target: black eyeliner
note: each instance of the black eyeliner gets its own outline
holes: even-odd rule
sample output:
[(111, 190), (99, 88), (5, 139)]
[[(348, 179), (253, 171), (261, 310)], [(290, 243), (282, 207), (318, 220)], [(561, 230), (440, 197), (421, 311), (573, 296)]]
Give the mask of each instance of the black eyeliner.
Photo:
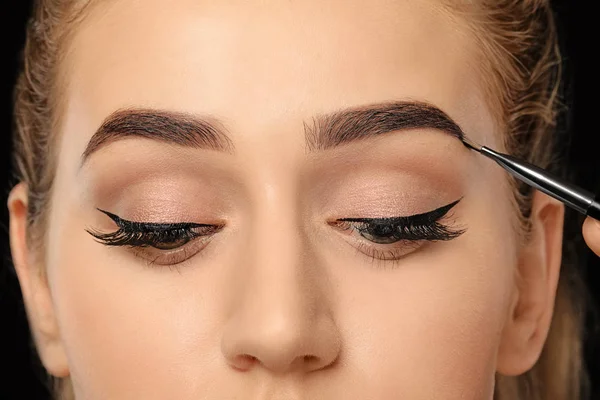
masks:
[[(431, 211), (419, 214), (408, 216), (377, 218), (345, 218), (336, 220), (335, 223), (347, 224), (344, 229), (352, 229), (357, 231), (366, 239), (379, 244), (392, 243), (400, 241), (408, 242), (431, 241), (448, 241), (456, 238), (466, 232), (466, 229), (460, 228), (454, 228), (439, 222), (462, 198), (451, 203)], [(378, 242), (375, 238), (384, 238), (383, 242)]]
[(201, 224), (184, 222), (182, 223), (153, 223), (141, 222), (125, 220), (114, 214), (104, 210), (97, 208), (97, 210), (103, 213), (112, 219), (116, 223), (118, 227), (126, 231), (145, 233), (149, 232), (166, 231), (180, 229), (188, 229), (213, 226), (209, 224)]
[(462, 200), (462, 196), (461, 198), (451, 203), (431, 211), (419, 214), (408, 216), (389, 217), (369, 218), (346, 218), (338, 219), (337, 221), (355, 222), (379, 224), (410, 225), (429, 225), (436, 222), (443, 217), (457, 204)]
[[(171, 244), (176, 243), (182, 245), (198, 237), (206, 236), (220, 229), (220, 225), (190, 223), (186, 222), (180, 223), (152, 223), (132, 221), (126, 220), (110, 212), (97, 208), (97, 210), (103, 213), (112, 219), (118, 227), (117, 231), (106, 233), (102, 233), (92, 229), (85, 230), (99, 242), (105, 245), (111, 246), (152, 247), (160, 248), (167, 243)], [(199, 232), (195, 230), (203, 228), (208, 232)]]

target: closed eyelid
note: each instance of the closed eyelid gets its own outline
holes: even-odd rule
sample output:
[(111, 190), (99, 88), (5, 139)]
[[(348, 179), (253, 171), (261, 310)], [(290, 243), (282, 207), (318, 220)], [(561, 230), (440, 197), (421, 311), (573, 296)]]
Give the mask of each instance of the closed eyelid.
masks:
[(376, 224), (409, 223), (416, 224), (422, 223), (424, 224), (434, 222), (440, 219), (444, 216), (455, 206), (462, 200), (462, 197), (451, 203), (431, 211), (423, 213), (407, 216), (388, 217), (366, 218), (342, 218), (337, 221), (373, 223)]
[(144, 222), (138, 221), (129, 221), (105, 210), (98, 208), (96, 209), (112, 219), (120, 228), (128, 230), (135, 230), (143, 232), (149, 231), (164, 230), (207, 227), (214, 226), (214, 224), (203, 224), (187, 222), (167, 223)]

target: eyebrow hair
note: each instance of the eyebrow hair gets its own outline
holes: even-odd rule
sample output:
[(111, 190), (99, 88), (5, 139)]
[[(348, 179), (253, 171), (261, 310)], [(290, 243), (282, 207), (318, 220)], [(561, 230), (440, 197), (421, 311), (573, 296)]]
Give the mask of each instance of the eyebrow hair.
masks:
[(326, 150), (350, 142), (376, 136), (394, 131), (422, 128), (429, 128), (444, 132), (462, 141), (465, 134), (456, 122), (440, 109), (428, 103), (413, 101), (391, 101), (388, 102), (356, 107), (330, 113), (318, 115), (313, 118), (312, 126), (304, 124), (307, 151)]
[(189, 113), (149, 109), (133, 109), (129, 108), (115, 111), (107, 117), (89, 141), (82, 156), (82, 164), (95, 152), (107, 145), (118, 140), (133, 136), (142, 137), (189, 147), (228, 152), (233, 151), (233, 145), (222, 123), (216, 118), (205, 116), (199, 118)]
[[(343, 144), (399, 130), (426, 128), (438, 130), (462, 140), (464, 136), (462, 129), (448, 115), (438, 108), (428, 103), (415, 101), (391, 101), (387, 102), (348, 108), (330, 113), (316, 115), (312, 120), (312, 126), (304, 122), (306, 151), (312, 152), (334, 148)], [(82, 164), (96, 151), (108, 144), (127, 137), (136, 136), (196, 148), (232, 153), (235, 147), (220, 119), (209, 116), (201, 117), (186, 113), (161, 110), (129, 108), (118, 110), (108, 116), (90, 140), (82, 156)]]

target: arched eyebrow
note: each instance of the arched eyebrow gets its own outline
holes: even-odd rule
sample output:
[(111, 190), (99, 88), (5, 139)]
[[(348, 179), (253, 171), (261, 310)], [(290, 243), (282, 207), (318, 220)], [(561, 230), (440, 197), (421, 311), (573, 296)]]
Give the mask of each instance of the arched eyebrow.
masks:
[(389, 101), (391, 102), (380, 103), (344, 109), (336, 112), (318, 115), (313, 118), (311, 125), (304, 124), (307, 152), (330, 149), (347, 143), (395, 131), (423, 128), (437, 130), (450, 135), (462, 141), (465, 135), (457, 123), (439, 108), (429, 103), (412, 101)]
[[(435, 129), (462, 140), (464, 136), (462, 129), (442, 110), (428, 103), (411, 101), (391, 101), (348, 108), (329, 113), (316, 115), (310, 124), (304, 123), (306, 152), (313, 152), (330, 149), (347, 143), (395, 131), (422, 128)], [(194, 148), (233, 153), (235, 148), (223, 122), (212, 116), (200, 116), (192, 114), (172, 111), (149, 109), (128, 108), (117, 110), (108, 116), (91, 138), (82, 156), (81, 165), (95, 152), (108, 144), (128, 137), (135, 136)]]
[(233, 144), (222, 122), (216, 118), (209, 116), (199, 117), (189, 113), (143, 108), (127, 108), (117, 110), (108, 116), (93, 135), (81, 157), (81, 167), (87, 161), (92, 154), (110, 143), (130, 137), (141, 137), (188, 147), (214, 150), (224, 152), (233, 152)]

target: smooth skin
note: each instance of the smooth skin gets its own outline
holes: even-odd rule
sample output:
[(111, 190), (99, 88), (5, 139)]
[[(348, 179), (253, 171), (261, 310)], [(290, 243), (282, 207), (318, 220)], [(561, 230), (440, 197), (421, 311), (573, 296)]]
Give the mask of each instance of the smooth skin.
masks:
[[(58, 163), (44, 247), (28, 248), (26, 241), (27, 187), (17, 184), (9, 197), (11, 249), (36, 343), (45, 368), (57, 377), (71, 376), (77, 399), (361, 399), (492, 399), (495, 374), (519, 375), (531, 368), (538, 358), (549, 330), (560, 267), (564, 206), (544, 194), (534, 194), (531, 241), (522, 244), (515, 229), (516, 215), (505, 172), (445, 133), (429, 129), (396, 132), (307, 156), (302, 125), (318, 113), (393, 100), (417, 100), (432, 103), (450, 115), (474, 141), (500, 149), (499, 129), (482, 94), (486, 80), (478, 68), (480, 55), (461, 22), (433, 1), (325, 0), (296, 2), (171, 0), (120, 0), (96, 5), (78, 28), (62, 66), (65, 102), (58, 151)], [(106, 116), (123, 107), (141, 107), (218, 116), (226, 123), (237, 152), (229, 154), (179, 147), (137, 137), (117, 141), (96, 152), (80, 170), (81, 153)], [(114, 223), (98, 207), (133, 221), (225, 223), (225, 228), (198, 254), (174, 268), (152, 265), (127, 248), (109, 248), (95, 241), (84, 229), (116, 230)], [(394, 262), (371, 259), (356, 248), (370, 245), (363, 237), (334, 229), (326, 222), (336, 218), (412, 215), (432, 210), (462, 198), (445, 223), (467, 228), (465, 233), (452, 241), (423, 244)], [(596, 254), (600, 246), (600, 228), (587, 221), (583, 233)]]
[(600, 221), (594, 219), (590, 217), (587, 217), (583, 225), (583, 236), (586, 243), (593, 252), (598, 256), (600, 256)]

